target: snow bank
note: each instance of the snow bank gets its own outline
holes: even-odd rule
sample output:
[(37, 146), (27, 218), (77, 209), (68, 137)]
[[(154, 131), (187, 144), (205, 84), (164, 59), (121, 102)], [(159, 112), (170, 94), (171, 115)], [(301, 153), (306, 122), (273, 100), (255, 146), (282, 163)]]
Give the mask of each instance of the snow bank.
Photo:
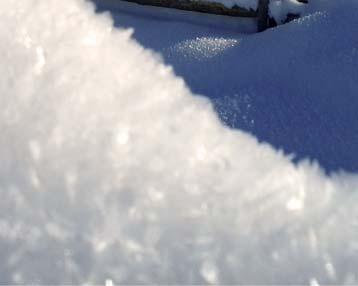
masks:
[[(336, 1), (311, 1), (304, 13), (302, 18), (260, 34), (244, 35), (217, 29), (213, 32), (201, 27), (187, 26), (159, 21), (155, 24), (135, 23), (135, 16), (128, 20), (122, 12), (115, 18), (118, 26), (135, 27), (134, 36), (140, 43), (161, 53), (167, 63), (173, 65), (175, 72), (183, 77), (193, 91), (211, 98), (222, 119), (230, 126), (248, 131), (262, 141), (268, 142), (277, 148), (281, 148), (287, 153), (294, 153), (297, 160), (308, 157), (319, 162), (328, 173), (342, 169), (352, 172), (358, 172), (358, 96), (358, 60), (356, 28), (358, 24), (358, 1), (353, 0), (344, 5)], [(147, 36), (152, 30), (161, 30), (157, 33)], [(170, 32), (175, 29), (176, 38)]]
[(26, 0), (22, 1), (6, 0), (0, 3), (0, 52), (1, 58), (0, 105), (0, 189), (2, 196), (0, 203), (0, 280), (1, 284), (12, 283), (63, 284), (102, 283), (109, 278), (116, 283), (266, 283), (356, 283), (357, 243), (357, 212), (355, 205), (358, 177), (345, 174), (326, 177), (318, 166), (303, 162), (296, 167), (281, 153), (242, 132), (229, 130), (221, 125), (207, 100), (192, 95), (181, 79), (175, 77), (170, 68), (163, 65), (157, 55), (145, 50), (130, 39), (130, 31), (115, 30), (108, 15), (95, 16), (90, 3), (75, 0), (51, 1)]
[(306, 7), (307, 5), (301, 3), (296, 0), (270, 0), (269, 7), (269, 13), (271, 17), (275, 19), (276, 23), (283, 23), (287, 19), (287, 15), (290, 14), (301, 15)]
[(356, 3), (352, 3), (351, 0), (345, 1), (344, 3), (330, 0), (312, 0), (305, 4), (300, 2), (296, 0), (270, 0), (269, 7), (269, 13), (271, 17), (275, 19), (277, 23), (283, 23), (287, 18), (287, 14), (304, 15), (309, 15), (315, 12), (332, 11), (336, 9), (340, 9), (339, 5), (340, 6), (347, 5), (353, 5)]

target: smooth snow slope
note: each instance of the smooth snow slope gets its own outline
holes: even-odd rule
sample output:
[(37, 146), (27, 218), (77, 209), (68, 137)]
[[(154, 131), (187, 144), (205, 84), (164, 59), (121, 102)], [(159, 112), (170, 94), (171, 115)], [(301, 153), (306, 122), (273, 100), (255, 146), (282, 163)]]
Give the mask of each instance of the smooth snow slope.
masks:
[[(211, 26), (204, 27), (176, 21), (169, 21), (165, 18), (148, 18), (146, 12), (133, 6), (131, 11), (124, 6), (112, 11), (117, 27), (134, 27), (134, 36), (141, 44), (158, 52), (162, 55), (166, 63), (173, 65), (175, 73), (183, 77), (193, 92), (207, 96), (211, 99), (222, 120), (229, 126), (247, 131), (257, 136), (259, 140), (267, 142), (287, 153), (295, 154), (296, 161), (306, 158), (317, 160), (328, 173), (342, 169), (351, 172), (358, 172), (358, 77), (358, 37), (356, 36), (358, 28), (358, 2), (352, 1), (345, 5), (332, 0), (311, 1), (306, 12), (306, 17), (292, 23), (267, 31), (262, 34), (244, 35), (237, 32), (250, 32), (247, 26), (237, 26), (235, 30), (225, 28), (213, 20)], [(163, 15), (162, 9), (155, 9), (158, 15)], [(198, 19), (203, 17), (197, 14)]]
[(75, 0), (5, 0), (0, 2), (0, 100), (0, 192), (0, 284), (68, 284), (103, 283), (106, 278), (124, 284), (153, 283), (244, 283), (248, 284), (357, 283), (357, 211), (356, 207), (358, 176), (341, 174), (327, 177), (318, 166), (305, 162), (294, 166), (288, 158), (267, 144), (259, 144), (256, 139), (246, 133), (228, 129), (220, 123), (208, 100), (193, 96), (182, 80), (174, 76), (172, 70), (161, 63), (158, 57), (131, 40), (129, 31), (114, 29), (108, 15), (96, 15), (88, 3)]

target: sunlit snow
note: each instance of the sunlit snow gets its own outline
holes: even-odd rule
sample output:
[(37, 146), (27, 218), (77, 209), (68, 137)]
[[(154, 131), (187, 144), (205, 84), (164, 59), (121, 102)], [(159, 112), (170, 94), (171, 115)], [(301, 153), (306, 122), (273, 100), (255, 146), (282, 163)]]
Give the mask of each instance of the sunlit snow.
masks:
[(114, 29), (109, 15), (96, 15), (90, 3), (77, 0), (48, 1), (30, 0), (5, 0), (0, 2), (0, 99), (0, 189), (2, 196), (0, 203), (0, 284), (100, 284), (138, 284), (142, 283), (183, 284), (213, 283), (298, 284), (356, 283), (358, 223), (355, 205), (358, 176), (341, 173), (327, 178), (319, 166), (305, 161), (295, 166), (285, 155), (266, 144), (259, 144), (255, 138), (241, 131), (233, 131), (223, 126), (207, 99), (193, 95), (182, 80), (174, 75), (171, 68), (163, 64), (158, 56), (131, 40), (131, 31)]
[(184, 57), (187, 56), (193, 57), (199, 60), (204, 58), (210, 58), (216, 56), (224, 51), (233, 47), (239, 44), (239, 41), (235, 39), (216, 38), (204, 37), (197, 37), (196, 39), (188, 40), (179, 43), (172, 48), (173, 52), (179, 53), (183, 55)]

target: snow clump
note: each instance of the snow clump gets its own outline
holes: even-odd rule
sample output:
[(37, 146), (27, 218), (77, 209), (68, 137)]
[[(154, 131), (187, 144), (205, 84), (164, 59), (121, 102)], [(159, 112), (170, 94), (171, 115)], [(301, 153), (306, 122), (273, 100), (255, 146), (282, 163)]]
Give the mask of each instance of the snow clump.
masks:
[(0, 105), (0, 213), (0, 284), (98, 284), (110, 279), (115, 283), (131, 284), (154, 283), (187, 284), (220, 283), (250, 284), (357, 283), (357, 200), (358, 175), (340, 174), (327, 178), (319, 166), (304, 161), (295, 166), (287, 156), (243, 132), (230, 130), (222, 125), (208, 100), (193, 96), (182, 80), (174, 75), (170, 67), (164, 66), (158, 56), (140, 46), (132, 40), (130, 31), (114, 29), (109, 15), (95, 15), (92, 4), (78, 0), (47, 1), (31, 0), (5, 0), (0, 2), (0, 52), (1, 58)]

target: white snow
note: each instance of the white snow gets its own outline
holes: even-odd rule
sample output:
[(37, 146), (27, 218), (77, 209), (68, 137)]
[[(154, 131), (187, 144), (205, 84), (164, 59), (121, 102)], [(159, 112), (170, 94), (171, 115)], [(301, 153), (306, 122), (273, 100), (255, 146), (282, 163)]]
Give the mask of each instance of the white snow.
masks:
[(269, 13), (271, 17), (275, 19), (277, 23), (282, 23), (285, 21), (288, 14), (292, 14), (301, 15), (304, 11), (307, 5), (303, 3), (301, 3), (296, 0), (270, 0), (269, 7)]
[(236, 46), (239, 44), (239, 41), (235, 39), (218, 38), (214, 37), (215, 38), (209, 37), (196, 37), (195, 39), (187, 40), (179, 43), (172, 47), (172, 48), (176, 53), (181, 54), (185, 57), (193, 57), (200, 61), (201, 58), (205, 59), (212, 58), (227, 50)]
[[(183, 80), (174, 75), (171, 68), (163, 64), (157, 56), (130, 39), (130, 31), (114, 29), (109, 15), (95, 15), (90, 3), (77, 0), (48, 1), (30, 0), (5, 0), (0, 3), (0, 99), (0, 192), (0, 283), (72, 284), (103, 283), (107, 281), (124, 284), (155, 283), (168, 284), (221, 283), (250, 284), (357, 283), (357, 200), (358, 176), (341, 173), (327, 178), (318, 165), (305, 161), (295, 165), (281, 152), (243, 132), (231, 130), (222, 125), (207, 99), (192, 95)], [(289, 38), (293, 29), (310, 35), (310, 30), (317, 21), (322, 33), (337, 23), (327, 21), (332, 14), (324, 13), (324, 17), (315, 14), (293, 23), (286, 29), (281, 27), (281, 39)], [(358, 17), (352, 17), (356, 3), (347, 0), (347, 6), (333, 9), (345, 16), (345, 25), (355, 25)], [(235, 48), (236, 42), (224, 42), (220, 38), (218, 47), (209, 44), (209, 54), (215, 56), (228, 46)], [(358, 55), (352, 53), (345, 70), (354, 71)], [(311, 45), (320, 45), (320, 39), (312, 39)], [(346, 47), (355, 40), (345, 37)]]

